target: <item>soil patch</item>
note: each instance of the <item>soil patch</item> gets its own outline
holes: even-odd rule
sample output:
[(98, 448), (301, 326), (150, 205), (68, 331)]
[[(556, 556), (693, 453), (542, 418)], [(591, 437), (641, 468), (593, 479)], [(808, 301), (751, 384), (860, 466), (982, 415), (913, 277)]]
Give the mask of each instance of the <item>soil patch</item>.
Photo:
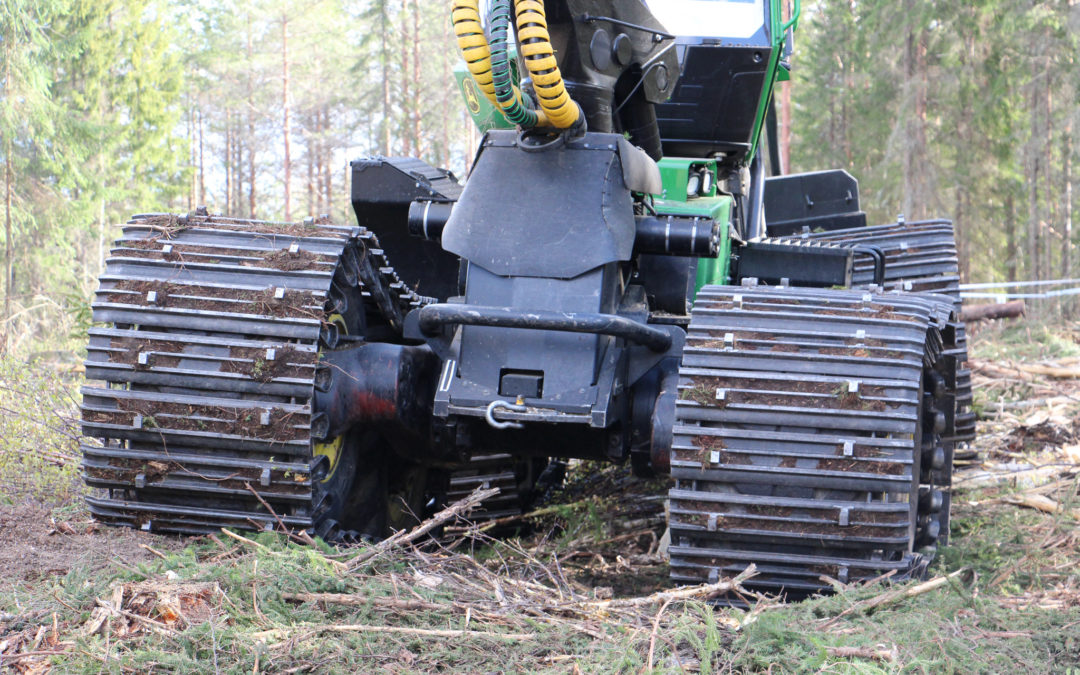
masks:
[(95, 571), (105, 569), (116, 559), (129, 566), (153, 558), (153, 554), (139, 546), (143, 544), (161, 551), (182, 549), (185, 540), (120, 528), (111, 528), (92, 522), (84, 511), (69, 521), (54, 515), (53, 510), (41, 503), (23, 502), (13, 505), (0, 505), (0, 578), (8, 582), (33, 583), (46, 578), (65, 575), (74, 568)]

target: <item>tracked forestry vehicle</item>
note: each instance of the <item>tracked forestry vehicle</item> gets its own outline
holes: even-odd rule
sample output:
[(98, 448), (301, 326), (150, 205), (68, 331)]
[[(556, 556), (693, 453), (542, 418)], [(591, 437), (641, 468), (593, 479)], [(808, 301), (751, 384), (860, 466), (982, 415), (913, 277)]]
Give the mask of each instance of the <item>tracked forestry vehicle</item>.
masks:
[(755, 589), (799, 595), (824, 589), (824, 576), (848, 582), (892, 574), (895, 580), (919, 576), (947, 536), (952, 457), (973, 434), (963, 326), (958, 323), (957, 260), (952, 228), (946, 220), (867, 227), (855, 180), (842, 171), (779, 176), (771, 93), (787, 68), (798, 12), (784, 22), (779, 0), (492, 0), (484, 18), (476, 0), (454, 0), (448, 9), (464, 61), (459, 83), (470, 111), (485, 132), (467, 182), (415, 159), (369, 157), (351, 164), (355, 224), (255, 222), (206, 214), (135, 216), (113, 249), (94, 302), (83, 404), (84, 450), (90, 509), (100, 521), (156, 531), (198, 533), (223, 528), (305, 528), (329, 539), (384, 535), (444, 500), (483, 484), (503, 487), (502, 500), (485, 505), (488, 517), (518, 512), (558, 468), (549, 458), (630, 462), (639, 474), (670, 472), (671, 575), (676, 582), (707, 582), (756, 564)]

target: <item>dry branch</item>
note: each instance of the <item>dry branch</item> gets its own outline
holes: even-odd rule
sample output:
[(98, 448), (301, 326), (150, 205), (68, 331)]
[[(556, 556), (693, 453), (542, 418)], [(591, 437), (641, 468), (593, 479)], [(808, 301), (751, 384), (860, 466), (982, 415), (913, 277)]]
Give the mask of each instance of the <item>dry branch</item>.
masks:
[(891, 590), (868, 599), (858, 602), (824, 623), (822, 627), (827, 627), (835, 623), (844, 616), (857, 612), (869, 612), (880, 607), (890, 605), (902, 600), (912, 598), (930, 592), (948, 584), (953, 580), (970, 574), (970, 570), (966, 567), (945, 576), (941, 576), (913, 586)]
[(1015, 368), (1025, 373), (1050, 377), (1056, 379), (1080, 379), (1080, 368), (1053, 366), (1034, 364), (1016, 364)]
[(450, 521), (466, 514), (482, 502), (498, 494), (500, 488), (491, 488), (484, 490), (477, 490), (467, 497), (449, 506), (409, 531), (402, 530), (362, 553), (351, 561), (351, 569), (354, 570), (364, 563), (381, 554), (399, 547), (407, 545), (421, 538), (431, 531)]
[(445, 605), (437, 603), (417, 600), (403, 600), (387, 597), (367, 597), (359, 595), (336, 593), (290, 593), (281, 595), (284, 600), (294, 602), (323, 602), (333, 604), (357, 606), (371, 606), (382, 607), (407, 611), (434, 611), (456, 609), (456, 606)]
[(251, 636), (257, 640), (266, 641), (272, 639), (280, 639), (297, 632), (309, 633), (336, 632), (391, 633), (417, 636), (451, 638), (474, 637), (487, 637), (499, 639), (523, 641), (536, 639), (536, 635), (517, 633), (501, 633), (481, 631), (438, 629), (425, 629), (402, 627), (374, 626), (357, 624), (335, 624), (317, 625), (303, 624), (284, 629), (274, 629), (255, 633)]
[(1010, 504), (1027, 507), (1051, 514), (1068, 513), (1076, 518), (1080, 518), (1080, 509), (1072, 509), (1067, 511), (1062, 505), (1046, 496), (1038, 494), (1025, 493), (1016, 495), (1008, 495), (1001, 498), (1000, 501)]
[(879, 649), (864, 647), (856, 647), (843, 646), (839, 647), (826, 647), (826, 652), (830, 657), (839, 658), (856, 658), (869, 659), (878, 661), (893, 662), (896, 658), (895, 646), (892, 650)]
[(592, 608), (598, 610), (632, 608), (638, 608), (668, 602), (701, 599), (709, 599), (722, 594), (741, 590), (741, 584), (757, 574), (756, 566), (752, 564), (734, 578), (722, 580), (716, 583), (677, 589), (672, 591), (662, 591), (643, 597), (596, 601), (589, 601), (559, 605), (560, 609), (577, 609)]
[(991, 319), (1016, 318), (1024, 316), (1025, 312), (1025, 304), (1023, 300), (1004, 303), (994, 303), (966, 306), (961, 310), (960, 320), (964, 322), (972, 322)]

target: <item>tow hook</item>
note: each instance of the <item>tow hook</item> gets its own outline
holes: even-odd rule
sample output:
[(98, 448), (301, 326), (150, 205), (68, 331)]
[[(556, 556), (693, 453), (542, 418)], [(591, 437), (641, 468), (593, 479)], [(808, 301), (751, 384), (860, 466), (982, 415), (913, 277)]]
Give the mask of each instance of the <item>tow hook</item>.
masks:
[(488, 424), (493, 428), (502, 430), (507, 429), (520, 429), (525, 426), (521, 423), (509, 421), (500, 421), (495, 418), (495, 412), (498, 410), (505, 410), (513, 412), (527, 412), (527, 407), (521, 403), (510, 403), (505, 401), (497, 400), (491, 402), (487, 407), (485, 413), (485, 418)]

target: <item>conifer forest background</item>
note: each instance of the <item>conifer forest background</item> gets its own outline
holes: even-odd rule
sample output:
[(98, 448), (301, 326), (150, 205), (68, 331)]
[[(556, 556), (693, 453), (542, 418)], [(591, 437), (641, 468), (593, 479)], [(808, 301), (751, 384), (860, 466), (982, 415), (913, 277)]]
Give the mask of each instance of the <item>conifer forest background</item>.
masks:
[[(464, 177), (478, 138), (459, 99), (452, 72), (458, 57), (451, 37), (448, 2), (428, 0), (0, 0), (0, 240), (2, 259), (0, 349), (13, 354), (77, 344), (90, 319), (89, 301), (117, 226), (132, 214), (151, 211), (185, 212), (200, 205), (231, 216), (292, 220), (326, 212), (342, 223), (352, 219), (347, 190), (347, 160), (373, 154), (417, 156)], [(845, 168), (860, 180), (863, 206), (873, 223), (944, 215), (957, 224), (963, 278), (967, 281), (1035, 280), (1073, 277), (1077, 236), (1073, 229), (1078, 77), (1076, 54), (1080, 9), (1073, 0), (976, 0), (961, 3), (924, 0), (807, 0), (796, 39), (793, 82), (780, 90), (781, 146), (787, 171)]]

